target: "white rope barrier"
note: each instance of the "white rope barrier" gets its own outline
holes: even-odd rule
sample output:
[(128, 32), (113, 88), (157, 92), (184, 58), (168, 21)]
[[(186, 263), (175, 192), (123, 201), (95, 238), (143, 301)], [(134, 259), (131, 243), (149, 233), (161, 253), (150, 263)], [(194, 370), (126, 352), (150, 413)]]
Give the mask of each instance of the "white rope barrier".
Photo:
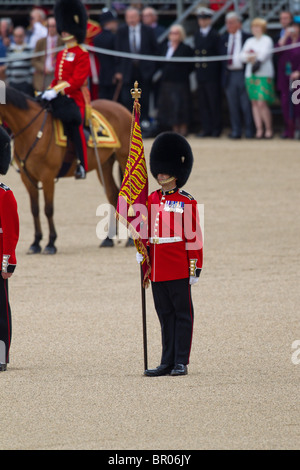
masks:
[[(207, 57), (171, 57), (147, 55), (137, 54), (128, 53), (119, 51), (114, 51), (101, 48), (97, 48), (93, 46), (85, 46), (89, 51), (103, 54), (132, 59), (153, 61), (160, 62), (209, 62), (224, 61), (228, 61), (234, 57), (231, 55), (205, 56)], [(300, 42), (295, 43), (284, 46), (271, 48), (270, 53), (276, 53), (300, 47)]]
[[(0, 57), (0, 64), (2, 64), (16, 61), (21, 60), (29, 60), (33, 58), (44, 56), (47, 55), (45, 51), (38, 52), (26, 53), (22, 54), (22, 51), (15, 51), (8, 57)], [(53, 49), (49, 49), (48, 54), (56, 53), (64, 49), (64, 47), (61, 47)]]
[[(97, 48), (93, 46), (83, 45), (89, 51), (101, 54), (108, 55), (120, 58), (126, 58), (134, 60), (140, 60), (160, 62), (209, 62), (228, 61), (234, 57), (230, 55), (224, 55), (201, 57), (170, 57), (140, 54), (136, 54), (101, 48)], [(0, 65), (18, 60), (28, 60), (46, 55), (46, 52), (34, 52), (25, 54), (20, 57), (19, 51), (16, 51), (16, 57), (13, 56), (0, 58)], [(284, 51), (300, 47), (300, 42), (279, 47), (275, 47), (270, 50), (271, 55)], [(48, 50), (48, 53), (56, 53), (65, 48), (63, 47)]]

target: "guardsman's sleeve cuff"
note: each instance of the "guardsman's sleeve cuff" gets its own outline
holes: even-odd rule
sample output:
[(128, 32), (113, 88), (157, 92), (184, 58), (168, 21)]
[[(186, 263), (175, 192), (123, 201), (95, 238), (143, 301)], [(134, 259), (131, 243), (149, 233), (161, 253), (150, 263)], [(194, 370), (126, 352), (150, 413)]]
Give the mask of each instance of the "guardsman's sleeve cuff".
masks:
[(189, 274), (190, 276), (199, 277), (201, 272), (201, 268), (197, 268), (197, 259), (191, 259), (190, 262), (189, 270)]
[(71, 85), (68, 82), (64, 81), (63, 81), (59, 83), (52, 88), (58, 93), (62, 92)]
[(5, 273), (13, 273), (15, 269), (16, 265), (10, 264), (9, 265), (9, 261), (10, 255), (3, 255), (2, 262), (1, 271)]

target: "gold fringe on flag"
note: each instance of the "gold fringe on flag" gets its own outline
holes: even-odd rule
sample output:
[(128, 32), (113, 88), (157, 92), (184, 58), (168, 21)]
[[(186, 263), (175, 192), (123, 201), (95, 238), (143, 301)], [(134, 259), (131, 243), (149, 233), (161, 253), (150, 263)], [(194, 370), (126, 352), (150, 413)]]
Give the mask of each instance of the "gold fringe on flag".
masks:
[[(135, 113), (136, 111), (140, 117), (140, 109), (141, 107), (139, 101), (137, 101), (141, 98), (142, 90), (138, 87), (138, 83), (139, 82), (135, 81), (134, 86), (135, 87), (130, 90), (133, 100), (134, 99), (132, 115), (131, 131), (130, 138), (130, 145), (131, 147), (133, 129), (134, 124), (135, 120)], [(129, 174), (130, 192), (130, 196), (128, 214), (129, 217), (135, 217), (136, 214), (132, 205), (131, 192), (131, 168), (129, 164)], [(131, 148), (129, 150), (129, 157), (130, 155)]]

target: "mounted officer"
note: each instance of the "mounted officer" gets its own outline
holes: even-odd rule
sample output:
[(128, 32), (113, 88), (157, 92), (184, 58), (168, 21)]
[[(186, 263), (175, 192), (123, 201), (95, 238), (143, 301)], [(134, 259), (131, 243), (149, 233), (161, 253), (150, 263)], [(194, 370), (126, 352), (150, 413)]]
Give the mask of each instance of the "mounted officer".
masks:
[(65, 43), (65, 48), (58, 53), (56, 62), (55, 77), (50, 86), (43, 94), (41, 98), (51, 102), (54, 112), (54, 117), (59, 117), (64, 124), (67, 135), (73, 143), (75, 147), (76, 156), (78, 161), (75, 176), (76, 179), (83, 179), (86, 177), (87, 163), (87, 150), (83, 127), (85, 116), (85, 112), (86, 102), (83, 91), (83, 87), (87, 82), (90, 70), (90, 64), (89, 53), (82, 44), (85, 40), (87, 28), (87, 15), (85, 7), (80, 0), (57, 0), (54, 10), (58, 32)]

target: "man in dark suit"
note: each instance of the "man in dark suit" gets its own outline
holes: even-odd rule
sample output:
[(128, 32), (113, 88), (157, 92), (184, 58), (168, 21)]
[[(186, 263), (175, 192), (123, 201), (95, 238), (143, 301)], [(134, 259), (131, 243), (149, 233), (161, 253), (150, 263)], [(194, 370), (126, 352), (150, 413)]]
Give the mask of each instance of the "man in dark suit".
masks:
[[(115, 71), (115, 57), (108, 54), (96, 53), (100, 64), (99, 83), (99, 98), (104, 99), (113, 100), (116, 88)], [(102, 28), (102, 32), (94, 38), (94, 47), (99, 48), (113, 50), (115, 49), (115, 38), (118, 25), (118, 21), (117, 14), (113, 11), (107, 10), (100, 15), (99, 22)]]
[(287, 28), (292, 24), (293, 20), (293, 15), (290, 11), (284, 10), (280, 12), (280, 17), (279, 21), (281, 26), (281, 29), (278, 36), (276, 37), (274, 42), (277, 43), (285, 34)]
[[(167, 44), (167, 37), (165, 33), (167, 28), (159, 23), (159, 18), (157, 10), (147, 5), (142, 11), (142, 20), (143, 24), (148, 26), (152, 28), (154, 32), (156, 38), (160, 49), (165, 44)], [(153, 97), (153, 104), (155, 112), (155, 115), (157, 115), (159, 93), (161, 85), (161, 78), (160, 74), (155, 74), (151, 86), (151, 93)], [(161, 63), (156, 64), (159, 72)], [(156, 123), (153, 123), (154, 129), (152, 128), (155, 134), (156, 131), (155, 128)], [(164, 39), (160, 38), (164, 37)]]
[(158, 16), (157, 11), (153, 8), (148, 6), (143, 9), (142, 14), (142, 20), (143, 24), (144, 24), (154, 29), (155, 36), (158, 41), (160, 37), (166, 30), (166, 28), (160, 24), (159, 24), (158, 20)]
[(242, 133), (242, 125), (244, 120), (245, 131), (245, 135), (248, 139), (253, 137), (254, 130), (251, 106), (245, 86), (244, 65), (240, 59), (240, 54), (243, 44), (250, 35), (241, 30), (241, 21), (238, 14), (234, 12), (231, 12), (226, 15), (226, 24), (227, 32), (221, 36), (220, 49), (220, 54), (230, 56), (229, 61), (222, 61), (222, 82), (227, 99), (231, 124), (231, 132), (229, 135), (230, 138), (237, 139), (241, 137)]
[[(142, 91), (141, 121), (142, 129), (145, 121), (149, 123), (149, 100), (152, 78), (155, 71), (156, 65), (154, 61), (140, 60), (119, 57), (116, 62), (116, 74), (115, 76), (117, 80), (122, 80), (121, 99), (122, 104), (127, 107), (131, 112), (133, 103), (130, 90), (133, 86), (135, 81), (137, 80)], [(133, 7), (128, 7), (125, 13), (125, 18), (126, 24), (118, 29), (116, 36), (116, 50), (123, 52), (130, 52), (134, 54), (158, 55), (158, 46), (153, 29), (141, 23), (141, 16), (139, 10)]]
[[(200, 62), (195, 65), (198, 88), (200, 123), (201, 121), (202, 131), (196, 137), (219, 137), (222, 127), (221, 96), (221, 84), (220, 77), (221, 67), (220, 62)], [(195, 56), (204, 58), (211, 56), (218, 56), (220, 47), (219, 43), (220, 39), (218, 32), (211, 27), (211, 23), (213, 11), (204, 7), (202, 7), (197, 10), (198, 23), (199, 27), (195, 35)]]

